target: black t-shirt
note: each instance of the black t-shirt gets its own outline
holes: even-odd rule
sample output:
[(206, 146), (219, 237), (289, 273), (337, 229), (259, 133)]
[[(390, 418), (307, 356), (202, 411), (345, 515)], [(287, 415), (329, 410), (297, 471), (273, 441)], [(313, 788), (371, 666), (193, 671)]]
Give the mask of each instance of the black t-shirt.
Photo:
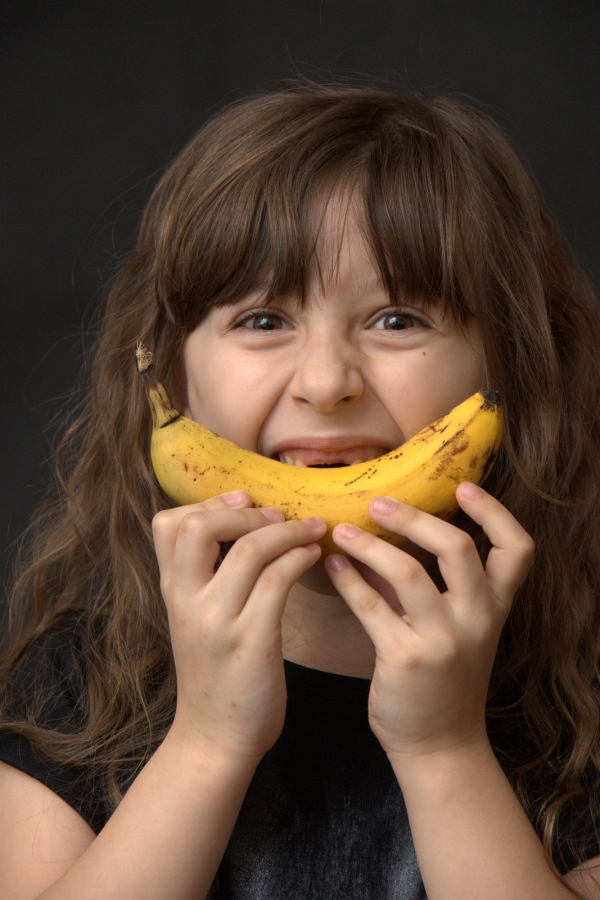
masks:
[[(285, 660), (288, 702), (284, 728), (277, 742), (260, 763), (251, 782), (219, 870), (211, 899), (220, 900), (379, 900), (421, 900), (425, 897), (403, 798), (388, 758), (368, 725), (367, 708), (370, 681), (311, 669)], [(11, 715), (19, 716), (34, 668), (53, 692), (44, 716), (47, 727), (69, 731), (81, 727), (82, 678), (77, 663), (77, 634), (64, 627), (42, 636), (19, 669)], [(0, 759), (40, 780), (72, 806), (98, 834), (114, 810), (101, 777), (92, 778), (75, 769), (56, 769), (36, 758), (28, 741), (19, 735), (0, 735)], [(576, 841), (586, 859), (600, 852), (594, 838), (586, 834)], [(566, 846), (557, 862), (564, 873), (576, 864), (576, 860)]]

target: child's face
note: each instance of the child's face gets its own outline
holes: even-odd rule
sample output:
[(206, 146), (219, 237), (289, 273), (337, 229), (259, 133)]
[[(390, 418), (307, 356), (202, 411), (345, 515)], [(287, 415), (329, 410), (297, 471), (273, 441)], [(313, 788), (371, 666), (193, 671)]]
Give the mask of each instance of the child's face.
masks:
[[(281, 453), (306, 464), (337, 461), (350, 463), (378, 456), (393, 449), (483, 387), (483, 351), (475, 328), (467, 339), (451, 321), (442, 322), (436, 307), (425, 314), (407, 301), (402, 313), (391, 305), (371, 261), (354, 216), (349, 216), (342, 236), (338, 270), (321, 292), (316, 276), (309, 284), (309, 301), (303, 310), (289, 297), (277, 309), (263, 310), (259, 293), (246, 296), (235, 305), (212, 310), (187, 339), (184, 354), (189, 402), (185, 414), (238, 445), (266, 456), (278, 458)], [(323, 253), (327, 253), (327, 238), (332, 236), (337, 249), (340, 218), (331, 206), (325, 220)], [(261, 312), (241, 325), (244, 315), (253, 310)]]

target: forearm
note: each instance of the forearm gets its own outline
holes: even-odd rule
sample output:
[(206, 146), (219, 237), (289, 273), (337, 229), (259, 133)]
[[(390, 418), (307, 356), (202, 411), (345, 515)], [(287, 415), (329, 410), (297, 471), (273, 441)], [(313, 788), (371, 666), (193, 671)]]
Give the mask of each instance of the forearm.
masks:
[(101, 900), (200, 900), (207, 895), (227, 845), (256, 766), (194, 745), (170, 733), (137, 777), (107, 824), (86, 851), (60, 880), (40, 895), (40, 900)]
[(429, 900), (462, 900), (484, 897), (488, 900), (571, 900), (574, 895), (553, 873), (546, 863), (541, 843), (488, 744), (477, 749), (461, 750), (419, 758), (390, 759), (405, 799), (418, 861)]

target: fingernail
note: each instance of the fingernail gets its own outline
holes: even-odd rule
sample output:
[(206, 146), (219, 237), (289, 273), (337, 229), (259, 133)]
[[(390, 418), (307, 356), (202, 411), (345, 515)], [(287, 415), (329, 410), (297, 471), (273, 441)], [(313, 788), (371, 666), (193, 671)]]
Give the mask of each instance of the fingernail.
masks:
[(282, 521), (284, 518), (282, 511), (276, 508), (262, 508), (261, 511), (267, 520), (274, 523)]
[(465, 497), (469, 499), (475, 499), (482, 496), (485, 492), (475, 484), (470, 482), (465, 482), (460, 484), (459, 488), (461, 496)]
[(371, 504), (371, 509), (379, 514), (386, 515), (390, 514), (399, 507), (398, 501), (390, 497), (384, 496), (383, 497), (379, 497), (373, 500)]
[(325, 561), (326, 565), (334, 571), (339, 572), (346, 568), (348, 565), (346, 558), (341, 555), (337, 554), (330, 554)]
[(352, 524), (343, 523), (335, 527), (335, 535), (344, 538), (349, 539), (354, 537), (360, 533), (360, 529)]
[(239, 506), (243, 504), (247, 499), (248, 495), (245, 491), (241, 490), (237, 490), (223, 495), (223, 499), (226, 504), (230, 506)]
[(300, 520), (305, 524), (311, 527), (316, 528), (321, 528), (325, 521), (321, 518), (312, 516), (314, 517), (310, 517)]

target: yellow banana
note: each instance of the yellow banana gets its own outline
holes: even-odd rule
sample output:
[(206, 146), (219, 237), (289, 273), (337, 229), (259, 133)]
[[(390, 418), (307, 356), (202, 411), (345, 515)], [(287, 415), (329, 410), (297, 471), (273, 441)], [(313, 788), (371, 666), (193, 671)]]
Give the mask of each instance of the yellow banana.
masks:
[(459, 507), (454, 492), (461, 481), (483, 482), (493, 466), (502, 439), (503, 417), (499, 394), (493, 391), (483, 391), (474, 394), (396, 449), (376, 459), (340, 468), (314, 468), (289, 465), (244, 449), (210, 431), (194, 421), (179, 414), (172, 406), (162, 385), (146, 375), (153, 420), (151, 458), (157, 480), (167, 495), (179, 505), (201, 502), (213, 496), (237, 489), (246, 490), (256, 507), (277, 506), (289, 520), (319, 515), (327, 524), (327, 532), (320, 543), (324, 553), (343, 552), (332, 542), (331, 531), (338, 522), (350, 522), (398, 546), (407, 539), (382, 529), (370, 519), (367, 508), (370, 500), (378, 495), (389, 495), (428, 513), (445, 519)]

